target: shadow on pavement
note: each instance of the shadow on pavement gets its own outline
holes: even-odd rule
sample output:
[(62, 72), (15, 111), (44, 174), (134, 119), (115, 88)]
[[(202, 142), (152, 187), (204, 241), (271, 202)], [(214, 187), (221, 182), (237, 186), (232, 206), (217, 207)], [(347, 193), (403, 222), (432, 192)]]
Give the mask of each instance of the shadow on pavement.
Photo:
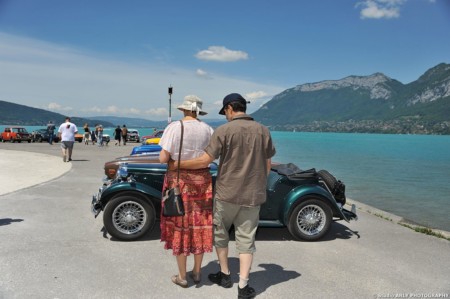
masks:
[(0, 226), (9, 225), (14, 222), (21, 222), (25, 220), (23, 219), (15, 219), (7, 218), (4, 218), (0, 219)]

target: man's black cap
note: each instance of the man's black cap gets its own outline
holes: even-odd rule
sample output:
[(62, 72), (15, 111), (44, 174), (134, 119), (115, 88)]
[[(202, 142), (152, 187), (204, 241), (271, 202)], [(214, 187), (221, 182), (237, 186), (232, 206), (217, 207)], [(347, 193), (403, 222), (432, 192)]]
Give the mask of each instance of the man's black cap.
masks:
[(247, 104), (247, 102), (240, 94), (236, 93), (232, 93), (228, 95), (223, 99), (223, 106), (221, 110), (220, 109), (219, 114), (224, 115), (225, 113), (224, 111), (226, 106), (232, 102), (239, 102), (245, 105)]

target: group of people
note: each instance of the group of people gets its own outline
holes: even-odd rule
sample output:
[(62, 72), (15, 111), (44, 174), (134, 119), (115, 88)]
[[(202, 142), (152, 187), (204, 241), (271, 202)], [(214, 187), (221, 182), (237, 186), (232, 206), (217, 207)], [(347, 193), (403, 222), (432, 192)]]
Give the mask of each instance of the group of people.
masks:
[(122, 129), (119, 124), (114, 131), (115, 143), (116, 147), (118, 145), (119, 147), (122, 141), (124, 146), (125, 144), (126, 146), (128, 131), (126, 125), (123, 125)]
[[(72, 156), (73, 148), (75, 141), (75, 136), (78, 132), (78, 129), (75, 124), (71, 123), (70, 117), (66, 117), (65, 122), (60, 125), (57, 132), (58, 136), (61, 141), (61, 145), (63, 157), (63, 162), (68, 162), (72, 161)], [(103, 126), (97, 123), (94, 130), (90, 131), (89, 127), (86, 122), (83, 127), (84, 134), (83, 137), (83, 141), (87, 146), (91, 141), (94, 146), (96, 144), (100, 147), (108, 144), (109, 140), (105, 141), (103, 137)], [(115, 132), (116, 145), (122, 141), (125, 146), (126, 144), (128, 131), (126, 125), (123, 125), (123, 129), (118, 126), (120, 133), (117, 133), (117, 128)], [(49, 144), (53, 143), (56, 127), (51, 120), (47, 125), (47, 132), (49, 136)]]
[[(185, 212), (185, 216), (168, 217), (160, 216), (161, 238), (166, 250), (171, 250), (176, 257), (179, 273), (171, 277), (173, 283), (184, 288), (188, 287), (187, 274), (187, 256), (194, 254), (194, 267), (188, 274), (195, 284), (201, 282), (201, 267), (204, 253), (211, 252), (214, 245), (218, 257), (220, 269), (217, 273), (209, 274), (208, 280), (225, 288), (232, 288), (232, 281), (228, 261), (229, 230), (234, 224), (235, 232), (236, 249), (239, 254), (239, 275), (238, 298), (254, 298), (257, 292), (248, 284), (250, 271), (255, 250), (255, 237), (258, 224), (260, 207), (266, 201), (266, 180), (270, 170), (271, 159), (276, 153), (269, 130), (246, 114), (247, 101), (238, 93), (232, 93), (223, 98), (223, 107), (218, 113), (225, 116), (228, 122), (214, 130), (208, 125), (200, 120), (197, 116), (207, 114), (202, 108), (202, 100), (194, 95), (186, 96), (183, 103), (176, 107), (184, 113), (182, 120), (170, 123), (165, 130), (159, 144), (162, 148), (159, 159), (161, 163), (168, 163), (168, 169), (164, 180), (163, 191), (178, 184), (181, 191)], [(213, 193), (212, 179), (208, 165), (216, 159), (220, 159), (217, 179)], [(182, 125), (183, 121), (184, 132), (180, 158), (179, 154)]]

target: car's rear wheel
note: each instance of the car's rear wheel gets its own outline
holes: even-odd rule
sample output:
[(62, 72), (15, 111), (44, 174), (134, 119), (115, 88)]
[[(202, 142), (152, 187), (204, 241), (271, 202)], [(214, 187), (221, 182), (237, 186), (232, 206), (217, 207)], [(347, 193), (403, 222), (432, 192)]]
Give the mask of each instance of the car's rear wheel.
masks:
[(329, 230), (332, 220), (332, 215), (331, 208), (323, 201), (315, 197), (311, 196), (303, 200), (293, 210), (289, 219), (288, 229), (294, 238), (309, 241), (317, 240), (324, 236)]
[(103, 220), (105, 228), (111, 236), (117, 239), (127, 241), (135, 240), (141, 237), (153, 229), (156, 219), (155, 210), (152, 203), (148, 200), (137, 194), (124, 194), (116, 197), (109, 201), (104, 211)]

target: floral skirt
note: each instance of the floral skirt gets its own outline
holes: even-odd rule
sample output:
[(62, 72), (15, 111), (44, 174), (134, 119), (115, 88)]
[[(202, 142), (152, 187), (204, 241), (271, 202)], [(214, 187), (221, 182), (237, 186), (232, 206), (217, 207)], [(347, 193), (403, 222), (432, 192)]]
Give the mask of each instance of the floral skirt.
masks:
[[(191, 254), (201, 254), (207, 252), (212, 252), (213, 244), (212, 213), (213, 209), (212, 188), (212, 180), (209, 169), (201, 169), (197, 170), (180, 170), (180, 176), (179, 183), (186, 215), (177, 217), (164, 217), (161, 213), (160, 229), (161, 227), (161, 242), (165, 242), (164, 248), (168, 250), (172, 249), (174, 255), (179, 255), (183, 254), (187, 256)], [(176, 184), (177, 175), (177, 171), (168, 171), (164, 179), (163, 192)]]

